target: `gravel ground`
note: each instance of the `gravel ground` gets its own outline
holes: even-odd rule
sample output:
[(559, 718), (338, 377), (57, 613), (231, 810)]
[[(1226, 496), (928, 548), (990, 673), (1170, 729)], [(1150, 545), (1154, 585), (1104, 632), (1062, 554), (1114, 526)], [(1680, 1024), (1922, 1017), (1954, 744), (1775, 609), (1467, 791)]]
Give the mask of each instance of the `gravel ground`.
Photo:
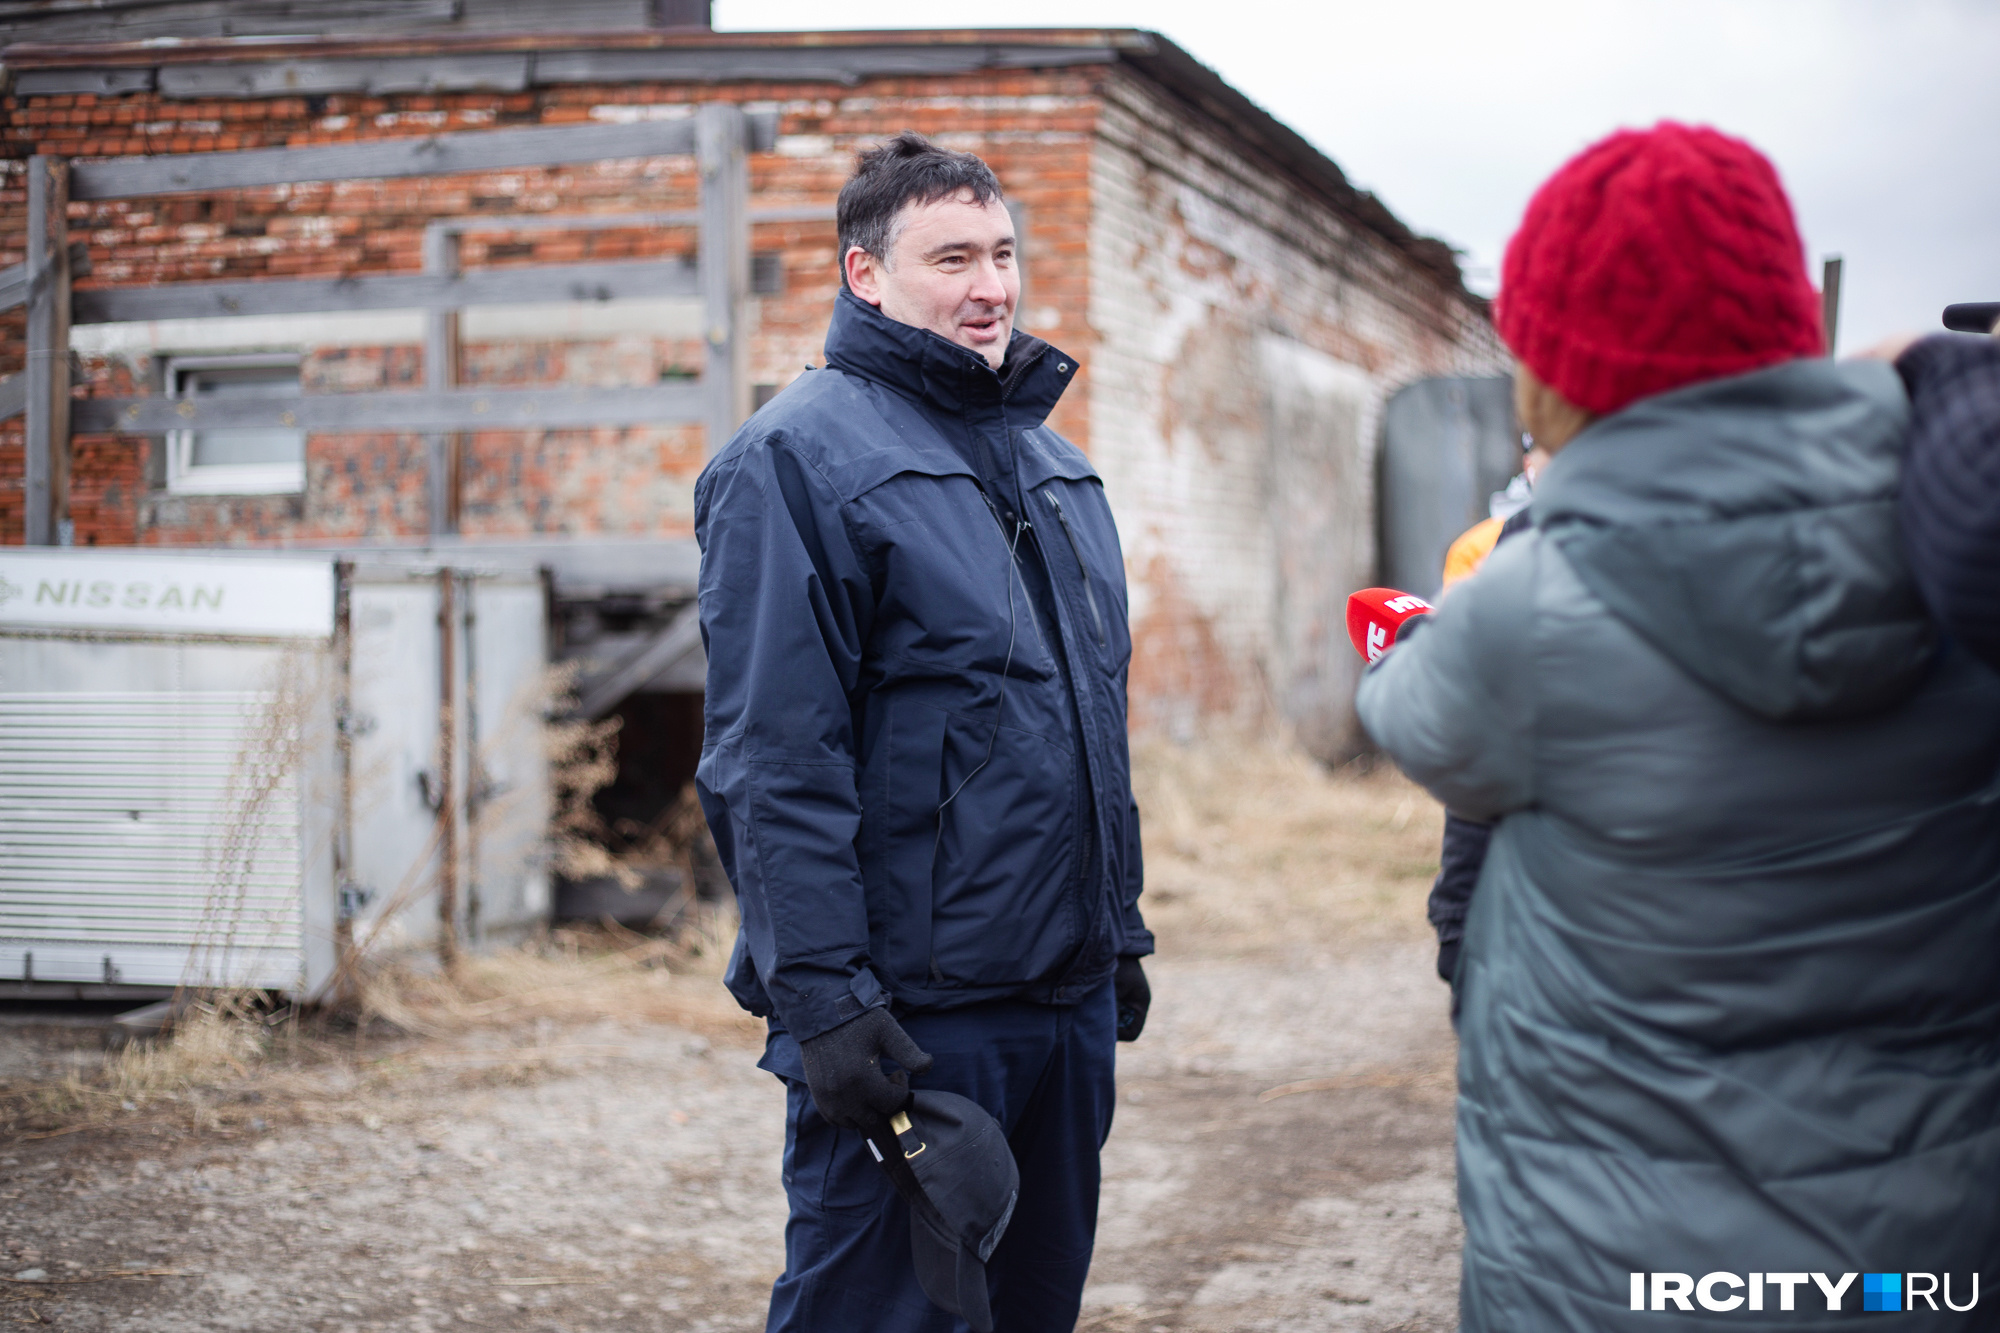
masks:
[[(782, 1261), (781, 1089), (755, 1068), (756, 1029), (732, 1014), (703, 962), (653, 969), (580, 955), (565, 961), (491, 960), (480, 999), (409, 998), (423, 1036), (317, 1038), (167, 1074), (94, 1051), (75, 1034), (0, 1028), (0, 1094), (14, 1110), (0, 1154), (0, 1279), (0, 1320), (89, 1330), (753, 1330)], [(1223, 765), (1211, 754), (1152, 756), (1141, 806), (1162, 811), (1147, 834), (1163, 953), (1152, 969), (1156, 1002), (1144, 1040), (1121, 1050), (1119, 1113), (1108, 1151), (1099, 1246), (1081, 1330), (1448, 1330), (1455, 1327), (1458, 1239), (1451, 1160), (1452, 1037), (1421, 926), (1422, 887), (1436, 848), (1436, 808), (1388, 775), (1331, 777), (1261, 750)], [(534, 975), (507, 989), (510, 965)]]

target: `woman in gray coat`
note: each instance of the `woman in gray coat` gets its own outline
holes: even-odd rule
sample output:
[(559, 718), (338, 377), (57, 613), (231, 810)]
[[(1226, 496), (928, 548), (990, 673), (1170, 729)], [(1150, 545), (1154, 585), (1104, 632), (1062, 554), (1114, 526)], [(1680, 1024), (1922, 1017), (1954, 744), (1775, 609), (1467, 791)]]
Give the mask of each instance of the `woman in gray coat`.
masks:
[(1895, 540), (1895, 506), (1909, 406), (1891, 366), (1821, 360), (1816, 305), (1783, 189), (1755, 149), (1710, 131), (1665, 125), (1605, 140), (1563, 168), (1536, 196), (1506, 258), (1497, 322), (1519, 358), (1523, 423), (1558, 454), (1538, 482), (1533, 531), (1511, 542), (1368, 672), (1359, 699), (1364, 725), (1403, 769), (1462, 816), (1499, 822), (1468, 921), (1461, 967), (1459, 1189), (1466, 1230), (1462, 1308), (1465, 1333), (1730, 1327), (1839, 1328), (1859, 1310), (1915, 1310), (1873, 1326), (1995, 1327), (2000, 1241), (2000, 676), (1934, 633)]

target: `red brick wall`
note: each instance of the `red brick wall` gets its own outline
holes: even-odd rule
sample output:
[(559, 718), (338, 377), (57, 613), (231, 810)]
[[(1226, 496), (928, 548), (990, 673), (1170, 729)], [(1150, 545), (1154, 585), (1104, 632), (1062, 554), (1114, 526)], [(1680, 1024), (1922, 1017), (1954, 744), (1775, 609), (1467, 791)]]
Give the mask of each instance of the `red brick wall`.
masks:
[[(565, 87), (521, 93), (175, 101), (152, 94), (5, 98), (0, 144), (8, 170), (0, 185), (0, 246), (19, 246), (26, 196), (17, 160), (36, 152), (84, 157), (209, 151), (630, 118), (717, 96), (780, 109), (779, 150), (751, 159), (753, 205), (831, 204), (859, 144), (908, 126), (983, 155), (1029, 213), (1029, 300), (1021, 321), (1088, 363), (1089, 140), (1096, 121), (1099, 69), (868, 81), (862, 84)], [(663, 158), (410, 180), (336, 182), (71, 206), (72, 238), (88, 243), (93, 273), (78, 286), (418, 271), (425, 222), (468, 214), (692, 209), (697, 196), (693, 159)], [(286, 497), (168, 497), (147, 491), (144, 439), (80, 435), (74, 440), (71, 509), (78, 543), (248, 543), (405, 537), (422, 533), (426, 510), (422, 441), (413, 435), (315, 436), (309, 439), (306, 494)], [(686, 534), (692, 484), (705, 455), (699, 427), (477, 434), (466, 442), (462, 527), (469, 533)], [(759, 225), (752, 250), (783, 253), (784, 293), (755, 301), (751, 381), (783, 385), (817, 357), (837, 280), (831, 222)], [(699, 345), (665, 331), (658, 337), (466, 347), (463, 372), (468, 383), (641, 383), (700, 366)], [(690, 252), (692, 229), (467, 235), (462, 256), (467, 268), (665, 256)], [(308, 391), (355, 391), (420, 381), (418, 350), (394, 343), (310, 350), (303, 369)], [(19, 419), (0, 429), (0, 543), (21, 541), (21, 440)], [(143, 355), (88, 359), (79, 393), (116, 396), (151, 381)], [(1087, 448), (1087, 373), (1056, 413), (1055, 424)], [(0, 374), (22, 364), (20, 312), (0, 317)], [(0, 248), (0, 265), (22, 257)]]
[[(1352, 750), (1354, 663), (1339, 622), (1344, 593), (1370, 578), (1374, 552), (1373, 450), (1383, 401), (1421, 375), (1505, 373), (1508, 361), (1484, 316), (1373, 232), (1244, 153), (1228, 126), (1120, 68), (1097, 66), (860, 83), (579, 86), (526, 93), (174, 103), (151, 95), (7, 99), (0, 155), (182, 152), (686, 114), (689, 103), (719, 96), (780, 112), (777, 150), (751, 159), (753, 206), (831, 205), (861, 143), (910, 127), (987, 158), (1028, 218), (1022, 327), (1056, 343), (1085, 367), (1052, 420), (1097, 462), (1125, 539), (1134, 620), (1134, 729), (1172, 734), (1283, 721), (1328, 760)], [(692, 210), (696, 166), (685, 156), (416, 180), (342, 182), (72, 207), (73, 236), (89, 243), (95, 284), (418, 271), (423, 227), (433, 218), (483, 214)], [(426, 527), (427, 477), (418, 436), (312, 436), (302, 496), (170, 497), (148, 489), (146, 443), (107, 435), (76, 440), (72, 509), (79, 543), (249, 543), (418, 537)], [(686, 535), (706, 442), (700, 427), (479, 433), (464, 440), (461, 528), (468, 534)], [(482, 340), (470, 315), (462, 374), (469, 384), (639, 384), (699, 370), (699, 316), (556, 338), (535, 324)], [(831, 221), (759, 225), (752, 250), (782, 254), (783, 293), (752, 301), (751, 382), (783, 386), (818, 358), (837, 279)], [(308, 346), (302, 369), (308, 392), (352, 392), (420, 382), (417, 325), (396, 315)], [(474, 268), (687, 254), (693, 229), (467, 234), (462, 259)], [(21, 447), (18, 423), (0, 429), (0, 542), (21, 540)], [(141, 350), (87, 359), (82, 393), (122, 394), (153, 376)], [(0, 238), (22, 234), (23, 176), (11, 163), (0, 183)], [(0, 373), (21, 365), (21, 320), (0, 315)]]

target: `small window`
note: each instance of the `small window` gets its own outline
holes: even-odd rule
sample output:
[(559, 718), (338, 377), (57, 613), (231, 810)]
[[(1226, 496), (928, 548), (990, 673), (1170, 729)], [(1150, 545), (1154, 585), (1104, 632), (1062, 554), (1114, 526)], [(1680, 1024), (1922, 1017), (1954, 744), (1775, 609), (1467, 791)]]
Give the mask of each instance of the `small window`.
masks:
[[(193, 430), (172, 433), (168, 439), (168, 491), (183, 494), (297, 493), (304, 489), (305, 431), (281, 426)], [(167, 392), (174, 397), (290, 397), (300, 390), (299, 360), (294, 354), (257, 355), (173, 360), (167, 366)]]

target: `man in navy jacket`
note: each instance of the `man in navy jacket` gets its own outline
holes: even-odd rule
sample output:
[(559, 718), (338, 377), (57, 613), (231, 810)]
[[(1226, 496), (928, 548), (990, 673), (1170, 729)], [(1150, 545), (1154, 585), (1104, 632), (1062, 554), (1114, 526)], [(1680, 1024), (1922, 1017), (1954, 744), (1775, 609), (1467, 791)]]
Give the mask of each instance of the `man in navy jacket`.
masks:
[(740, 1002), (771, 1025), (762, 1066), (787, 1082), (787, 1267), (773, 1289), (770, 1330), (947, 1330), (960, 1326), (925, 1299), (910, 1261), (909, 1216), (864, 1140), (907, 1102), (909, 1084), (971, 1097), (1004, 1125), (1022, 1177), (1018, 1207), (986, 1270), (996, 1321), (1010, 1331), (1072, 1328), (1093, 1245), (1100, 1151), (1112, 1117), (1114, 1038), (1136, 1038), (1150, 998), (1138, 959), (1153, 949), (1136, 904), (1143, 878), (1126, 740), (1127, 602), (1119, 540), (1099, 479), (1084, 455), (1043, 423), (1079, 368), (1073, 357), (1011, 327), (1020, 287), (1012, 222), (987, 165), (907, 132), (864, 154), (838, 205), (843, 274), (821, 368), (803, 376), (758, 413), (707, 468), (695, 490), (701, 617), (709, 664), (699, 791), (743, 919), (726, 981)]

